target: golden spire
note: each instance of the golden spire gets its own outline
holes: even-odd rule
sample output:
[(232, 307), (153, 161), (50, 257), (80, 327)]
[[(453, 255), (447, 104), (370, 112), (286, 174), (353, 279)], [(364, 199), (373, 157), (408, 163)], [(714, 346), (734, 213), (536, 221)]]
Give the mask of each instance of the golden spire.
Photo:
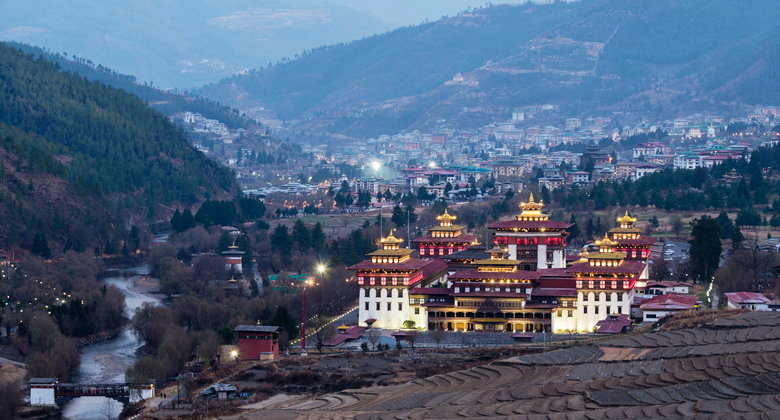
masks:
[(533, 193), (531, 191), (529, 199), (529, 203), (534, 203)]

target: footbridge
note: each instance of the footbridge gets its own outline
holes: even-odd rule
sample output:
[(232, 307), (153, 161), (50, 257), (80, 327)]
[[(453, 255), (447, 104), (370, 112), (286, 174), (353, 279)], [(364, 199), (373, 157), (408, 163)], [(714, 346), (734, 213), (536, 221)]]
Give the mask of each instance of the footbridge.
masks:
[(100, 384), (81, 384), (61, 383), (55, 378), (32, 378), (28, 382), (30, 393), (30, 404), (40, 406), (50, 406), (63, 404), (80, 397), (104, 397), (116, 400), (124, 404), (138, 402), (155, 396), (154, 383), (122, 383)]

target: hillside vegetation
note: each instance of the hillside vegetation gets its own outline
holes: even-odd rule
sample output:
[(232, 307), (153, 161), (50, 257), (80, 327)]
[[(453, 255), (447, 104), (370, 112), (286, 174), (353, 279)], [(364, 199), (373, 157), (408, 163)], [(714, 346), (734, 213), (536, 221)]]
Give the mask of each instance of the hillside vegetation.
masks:
[(145, 83), (141, 84), (135, 76), (122, 74), (100, 64), (96, 64), (85, 58), (73, 57), (67, 58), (62, 55), (40, 47), (10, 41), (8, 44), (25, 52), (40, 57), (57, 64), (63, 70), (78, 74), (83, 77), (114, 87), (124, 90), (137, 96), (146, 102), (153, 108), (165, 114), (188, 111), (198, 113), (207, 118), (218, 120), (230, 128), (237, 129), (241, 128), (248, 129), (253, 126), (253, 122), (241, 116), (238, 110), (210, 101), (204, 98), (194, 98), (182, 94), (163, 91)]
[(137, 97), (126, 92), (61, 70), (55, 63), (30, 55), (0, 43), (0, 165), (0, 215), (10, 222), (0, 225), (0, 247), (18, 244), (28, 247), (35, 232), (45, 232), (58, 243), (64, 242), (77, 232), (87, 232), (79, 237), (81, 248), (91, 245), (105, 247), (105, 243), (95, 243), (96, 237), (103, 236), (103, 241), (115, 242), (122, 231), (113, 231), (124, 222), (122, 209), (139, 207), (147, 209), (147, 217), (153, 215), (157, 203), (194, 203), (206, 197), (221, 196), (235, 192), (235, 182), (232, 174), (189, 146), (184, 132)]
[[(581, 2), (491, 6), (432, 23), (400, 29), (358, 41), (316, 49), (298, 59), (270, 68), (251, 72), (201, 89), (206, 96), (237, 107), (263, 106), (274, 110), (281, 119), (312, 118), (300, 130), (331, 131), (359, 137), (391, 133), (396, 130), (429, 127), (441, 118), (459, 121), (473, 119), (475, 114), (466, 114), (463, 108), (477, 108), (487, 113), (543, 103), (561, 104), (563, 112), (574, 115), (585, 110), (594, 113), (617, 109), (671, 114), (688, 106), (732, 110), (735, 103), (767, 105), (780, 102), (780, 91), (774, 88), (780, 73), (780, 10), (773, 1), (734, 2), (727, 0), (662, 0), (650, 2), (635, 0), (585, 0)], [(477, 84), (443, 85), (458, 72)], [(376, 121), (396, 121), (390, 126)]]

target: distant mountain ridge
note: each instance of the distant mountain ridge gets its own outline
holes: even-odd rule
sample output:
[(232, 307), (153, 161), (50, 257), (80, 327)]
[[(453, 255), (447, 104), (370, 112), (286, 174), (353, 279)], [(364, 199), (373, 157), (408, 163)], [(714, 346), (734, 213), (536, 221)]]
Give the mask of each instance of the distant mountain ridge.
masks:
[(104, 249), (118, 242), (128, 225), (153, 218), (158, 204), (192, 204), (208, 197), (228, 197), (238, 192), (233, 174), (190, 146), (184, 131), (132, 94), (62, 70), (57, 64), (0, 43), (0, 220), (0, 248), (16, 245), (29, 246), (35, 233), (45, 232), (52, 242), (60, 245), (69, 239), (82, 250), (93, 246)]
[(247, 129), (255, 125), (255, 122), (243, 117), (238, 110), (210, 101), (205, 98), (195, 98), (182, 94), (163, 91), (154, 87), (139, 83), (135, 76), (118, 73), (102, 65), (94, 63), (86, 58), (67, 58), (58, 53), (40, 47), (14, 42), (8, 42), (7, 44), (26, 53), (38, 56), (57, 64), (61, 69), (75, 73), (87, 78), (128, 92), (137, 96), (149, 104), (153, 108), (165, 114), (187, 111), (199, 113), (208, 118), (217, 120), (223, 123), (228, 127), (234, 129), (242, 128)]
[(3, 18), (0, 22), (0, 40), (21, 42), (44, 47), (69, 56), (88, 57), (123, 73), (136, 75), (141, 81), (152, 82), (163, 89), (199, 86), (253, 67), (259, 68), (320, 45), (348, 41), (391, 29), (389, 25), (352, 8), (318, 0), (189, 0), (157, 1), (83, 0), (76, 3), (53, 0), (39, 0), (33, 3), (10, 0), (0, 0)]
[[(512, 108), (545, 103), (561, 105), (564, 113), (605, 112), (616, 109), (669, 114), (686, 107), (731, 109), (735, 104), (780, 104), (780, 79), (780, 10), (772, 0), (737, 2), (726, 0), (586, 0), (573, 3), (498, 5), (346, 44), (316, 49), (302, 58), (268, 69), (234, 77), (199, 90), (206, 96), (243, 109), (262, 107), (272, 110), (280, 120), (302, 120), (300, 131), (337, 133), (360, 137), (394, 133), (402, 129), (431, 128), (438, 119), (481, 122), (490, 120), (499, 110), (508, 116)], [(469, 83), (445, 83), (461, 72)]]

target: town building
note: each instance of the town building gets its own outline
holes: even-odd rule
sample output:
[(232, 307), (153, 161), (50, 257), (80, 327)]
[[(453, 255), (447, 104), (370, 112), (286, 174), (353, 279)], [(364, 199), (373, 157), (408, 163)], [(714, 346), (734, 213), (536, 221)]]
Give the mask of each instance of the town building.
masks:
[(242, 259), (245, 252), (243, 251), (239, 251), (237, 246), (231, 245), (228, 250), (222, 253), (225, 259), (225, 266), (226, 270), (235, 272), (241, 274), (242, 272)]
[(646, 269), (646, 263), (627, 259), (627, 253), (615, 250), (618, 243), (606, 237), (602, 240), (594, 242), (599, 252), (589, 253), (585, 251), (580, 254), (581, 259), (566, 271), (574, 275), (577, 292), (577, 316), (578, 330), (591, 330), (609, 314), (630, 314), (636, 283)]
[(730, 309), (740, 309), (756, 311), (768, 311), (769, 309), (770, 299), (760, 293), (750, 292), (737, 292), (735, 293), (726, 293), (724, 294), (727, 299), (727, 307)]
[(692, 295), (665, 294), (661, 295), (657, 295), (649, 299), (643, 301), (640, 306), (641, 314), (644, 322), (655, 322), (664, 317), (684, 311), (692, 310), (698, 308), (697, 297)]
[(532, 271), (549, 268), (565, 268), (564, 252), (568, 233), (565, 229), (570, 228), (572, 224), (548, 220), (549, 216), (541, 212), (544, 203), (535, 201), (530, 193), (529, 202), (520, 204), (522, 212), (515, 216), (515, 220), (494, 223), (487, 228), (494, 232), (494, 242), (496, 246), (507, 247), (510, 259), (520, 261), (520, 265), (523, 270)]
[(428, 235), (422, 236), (411, 241), (418, 246), (419, 254), (422, 259), (426, 259), (435, 258), (461, 251), (476, 243), (477, 236), (461, 233), (465, 227), (452, 224), (457, 217), (451, 215), (445, 210), (444, 214), (436, 217), (440, 225), (428, 229)]
[(279, 357), (279, 335), (284, 328), (276, 326), (263, 326), (259, 325), (238, 325), (233, 330), (238, 337), (238, 359), (243, 360), (272, 360)]
[(403, 240), (394, 237), (392, 233), (379, 241), (382, 248), (366, 255), (371, 258), (348, 268), (356, 273), (359, 289), (359, 308), (358, 319), (362, 321), (371, 318), (376, 320), (374, 326), (381, 328), (400, 328), (406, 320), (413, 320), (419, 325), (426, 325), (426, 321), (419, 309), (413, 314), (409, 304), (409, 290), (414, 287), (425, 286), (446, 281), (447, 273), (446, 263), (438, 259), (423, 260), (411, 258), (412, 250), (400, 248)]

